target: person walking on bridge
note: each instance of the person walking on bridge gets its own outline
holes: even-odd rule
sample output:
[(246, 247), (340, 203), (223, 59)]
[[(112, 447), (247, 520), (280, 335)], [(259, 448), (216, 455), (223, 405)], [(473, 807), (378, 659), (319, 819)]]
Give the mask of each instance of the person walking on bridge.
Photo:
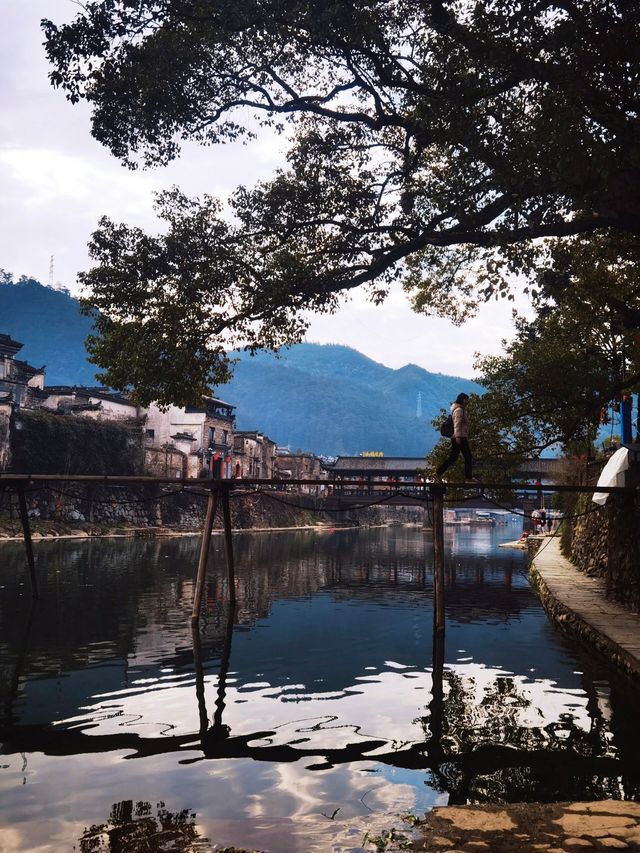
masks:
[(465, 482), (473, 480), (472, 469), (472, 457), (468, 439), (469, 431), (467, 418), (465, 409), (470, 396), (462, 391), (451, 405), (451, 413), (454, 431), (451, 441), (451, 447), (448, 457), (437, 469), (437, 476), (441, 477), (448, 468), (454, 464), (461, 452), (464, 458), (465, 474)]

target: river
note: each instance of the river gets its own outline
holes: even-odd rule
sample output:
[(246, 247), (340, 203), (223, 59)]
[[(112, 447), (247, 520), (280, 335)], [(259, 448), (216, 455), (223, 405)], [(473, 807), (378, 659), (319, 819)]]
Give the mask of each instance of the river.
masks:
[(33, 607), (20, 544), (0, 544), (0, 655), (2, 714), (0, 769), (0, 849), (4, 851), (210, 850), (214, 843), (274, 851), (360, 851), (364, 833), (399, 824), (398, 812), (421, 813), (436, 804), (638, 797), (640, 793), (640, 733), (637, 726), (638, 690), (551, 625), (528, 583), (524, 553), (497, 547), (518, 534), (513, 524), (489, 528), (447, 528), (446, 633), (444, 647), (434, 649), (432, 638), (432, 538), (416, 527), (241, 534), (236, 537), (237, 609), (230, 614), (221, 537), (214, 537), (203, 621), (193, 638), (190, 623), (197, 538), (37, 542), (35, 552), (41, 599)]

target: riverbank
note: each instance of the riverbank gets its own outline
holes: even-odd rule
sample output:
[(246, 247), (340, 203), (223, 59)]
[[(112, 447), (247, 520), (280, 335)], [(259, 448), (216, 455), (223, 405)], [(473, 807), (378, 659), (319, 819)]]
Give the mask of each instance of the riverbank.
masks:
[[(127, 487), (116, 491), (112, 488), (75, 483), (62, 492), (46, 484), (25, 494), (33, 539), (162, 536), (200, 533), (203, 527), (208, 493), (201, 489), (179, 489), (140, 487)], [(230, 503), (232, 527), (236, 530), (275, 530), (312, 529), (316, 527), (365, 526), (376, 525), (387, 520), (393, 509), (375, 506), (362, 508), (357, 511), (325, 511), (315, 496), (295, 492), (233, 492)], [(21, 539), (22, 531), (16, 495), (6, 492), (0, 501), (0, 540)], [(219, 506), (214, 531), (222, 529), (222, 512)], [(399, 513), (397, 520), (407, 520), (406, 516)]]
[(574, 567), (568, 559), (562, 555), (558, 537), (547, 537), (533, 558), (530, 568), (531, 581), (552, 621), (565, 631), (574, 635), (591, 648), (595, 649), (627, 674), (635, 678), (640, 678), (640, 615), (607, 598), (606, 584), (602, 579), (588, 576)]
[[(32, 541), (83, 540), (98, 538), (176, 538), (197, 537), (201, 536), (201, 530), (184, 531), (168, 528), (160, 528), (144, 527), (107, 530), (99, 532), (83, 530), (71, 530), (67, 532), (53, 533), (32, 532)], [(361, 525), (319, 523), (314, 524), (282, 527), (231, 528), (233, 533), (282, 533), (304, 531), (320, 531), (349, 530), (358, 529)], [(7, 542), (24, 541), (21, 529), (19, 534), (10, 535), (0, 532), (0, 544)], [(381, 528), (390, 526), (390, 522), (364, 525), (368, 528)], [(221, 529), (212, 530), (212, 536), (223, 536), (225, 532)]]

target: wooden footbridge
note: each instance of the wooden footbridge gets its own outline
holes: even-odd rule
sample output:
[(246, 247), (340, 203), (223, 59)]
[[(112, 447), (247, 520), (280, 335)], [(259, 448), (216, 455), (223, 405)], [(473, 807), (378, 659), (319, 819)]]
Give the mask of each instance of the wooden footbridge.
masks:
[[(281, 492), (283, 482), (270, 479), (192, 479), (127, 476), (78, 475), (73, 477), (45, 474), (0, 474), (0, 494), (7, 489), (17, 494), (33, 598), (38, 598), (38, 592), (26, 492), (29, 487), (69, 483), (97, 484), (104, 486), (178, 486), (195, 490), (208, 499), (195, 574), (196, 579), (191, 620), (194, 624), (199, 622), (213, 526), (219, 503), (222, 510), (227, 578), (231, 604), (235, 604), (235, 572), (230, 500), (232, 494), (261, 492), (281, 499), (296, 496)], [(430, 507), (433, 521), (434, 567), (434, 632), (441, 635), (444, 631), (444, 507), (448, 484), (416, 480), (400, 483), (385, 483), (383, 496), (373, 490), (371, 479), (352, 479), (342, 476), (337, 479), (319, 481), (306, 479), (286, 480), (287, 487), (323, 487), (327, 490), (350, 493), (363, 507), (408, 499)], [(547, 491), (591, 494), (595, 492), (637, 495), (637, 487), (604, 487), (557, 484), (549, 485), (522, 483), (475, 483), (455, 484), (456, 489), (464, 489), (470, 496), (518, 491), (536, 494)]]

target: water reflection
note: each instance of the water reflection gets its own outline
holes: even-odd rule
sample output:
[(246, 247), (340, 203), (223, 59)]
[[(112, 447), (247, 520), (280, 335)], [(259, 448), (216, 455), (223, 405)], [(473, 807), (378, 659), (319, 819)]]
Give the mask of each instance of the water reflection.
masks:
[(211, 850), (209, 839), (201, 838), (195, 823), (195, 815), (186, 810), (174, 813), (167, 810), (164, 803), (158, 803), (154, 808), (149, 802), (135, 802), (126, 799), (113, 805), (109, 819), (106, 823), (92, 826), (84, 831), (80, 839), (80, 849), (81, 853), (157, 853), (197, 853)]
[[(404, 809), (422, 810), (437, 802), (579, 799), (638, 796), (640, 742), (633, 721), (638, 694), (551, 629), (527, 582), (521, 554), (496, 548), (501, 536), (514, 538), (510, 530), (449, 531), (446, 642), (433, 645), (431, 628), (431, 545), (419, 529), (395, 529), (245, 536), (239, 538), (236, 569), (237, 607), (230, 608), (220, 540), (216, 538), (201, 630), (192, 635), (190, 617), (196, 539), (40, 543), (35, 554), (43, 597), (32, 609), (28, 591), (18, 578), (19, 547), (3, 546), (0, 579), (0, 656), (3, 708), (0, 822), (18, 827), (20, 850), (43, 843), (50, 833), (52, 850), (66, 845), (73, 823), (99, 827), (86, 838), (81, 826), (73, 837), (104, 844), (116, 835), (117, 822), (101, 823), (113, 802), (168, 802), (198, 814), (199, 834), (227, 843), (300, 850), (300, 833), (313, 833), (319, 850), (329, 850), (353, 822)], [(339, 807), (341, 825), (323, 818)]]

